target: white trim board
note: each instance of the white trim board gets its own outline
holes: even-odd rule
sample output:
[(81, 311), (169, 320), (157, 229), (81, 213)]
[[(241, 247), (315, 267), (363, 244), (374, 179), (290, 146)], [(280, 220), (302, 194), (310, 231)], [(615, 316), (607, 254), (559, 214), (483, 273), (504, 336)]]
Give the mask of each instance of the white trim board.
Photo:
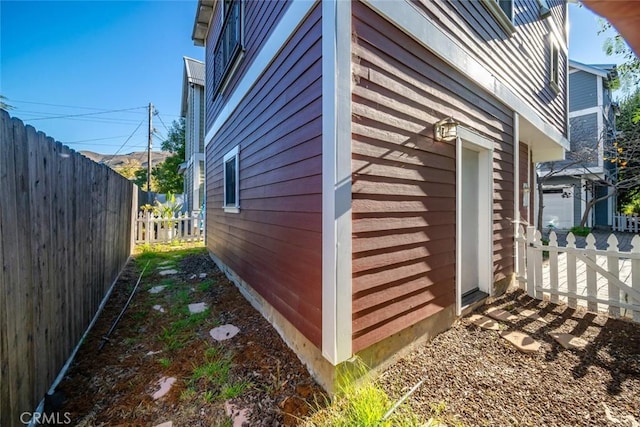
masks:
[(322, 5), (322, 98), (322, 169), (323, 173), (322, 198), (322, 353), (327, 360), (335, 365), (352, 357), (352, 278), (351, 163), (351, 36), (351, 3), (344, 1), (324, 1)]
[(379, 14), (417, 41), (441, 59), (464, 75), (521, 116), (521, 120), (525, 120), (538, 130), (542, 137), (546, 136), (559, 146), (568, 150), (570, 145), (568, 140), (554, 127), (542, 119), (537, 113), (506, 85), (499, 80), (479, 62), (468, 55), (465, 48), (451, 38), (432, 22), (424, 17), (412, 4), (396, 2), (385, 0), (367, 0), (366, 4)]
[(228, 101), (225, 103), (215, 118), (211, 127), (207, 132), (205, 138), (205, 147), (210, 143), (215, 135), (229, 118), (276, 56), (311, 11), (315, 5), (315, 1), (303, 0), (293, 0), (267, 40), (265, 42), (249, 67), (246, 71), (229, 97)]
[(462, 149), (466, 148), (478, 152), (478, 173), (478, 202), (479, 224), (485, 224), (478, 227), (478, 289), (492, 296), (493, 244), (493, 159), (493, 141), (467, 128), (458, 125), (457, 130), (456, 153), (456, 267), (456, 314), (460, 316), (462, 308), (461, 282), (462, 272), (462, 247), (463, 243), (462, 228), (462, 177)]

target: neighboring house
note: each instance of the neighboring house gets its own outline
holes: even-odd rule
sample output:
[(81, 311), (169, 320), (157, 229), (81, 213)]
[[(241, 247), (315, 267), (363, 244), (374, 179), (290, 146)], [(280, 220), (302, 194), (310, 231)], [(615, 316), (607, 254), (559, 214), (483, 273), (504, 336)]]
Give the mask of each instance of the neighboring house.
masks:
[(181, 108), (181, 115), (185, 120), (185, 162), (181, 164), (180, 172), (184, 174), (184, 206), (187, 212), (191, 212), (195, 210), (200, 210), (204, 201), (205, 175), (204, 163), (205, 159), (204, 152), (205, 89), (205, 66), (203, 62), (184, 56), (183, 86)]
[(537, 0), (495, 1), (300, 1), (279, 2), (199, 0), (193, 34), (194, 43), (206, 46), (207, 247), (216, 263), (275, 327), (324, 387), (332, 390), (337, 366), (357, 354), (371, 367), (379, 366), (410, 344), (447, 329), (473, 300), (503, 291), (514, 279), (514, 228), (531, 217), (532, 162), (561, 159), (567, 146), (566, 4), (559, 0), (543, 5)]
[[(597, 65), (588, 65), (569, 60), (569, 98), (570, 150), (563, 161), (540, 164), (539, 173), (543, 180), (543, 227), (551, 226), (566, 229), (579, 225), (589, 200), (602, 197), (614, 190), (607, 183), (611, 182), (612, 164), (604, 159), (605, 153), (609, 152), (615, 136), (615, 112), (618, 106), (613, 102), (611, 83), (618, 78), (615, 64)], [(599, 202), (591, 209), (587, 225), (609, 228), (612, 224), (616, 204), (615, 195), (605, 200)]]

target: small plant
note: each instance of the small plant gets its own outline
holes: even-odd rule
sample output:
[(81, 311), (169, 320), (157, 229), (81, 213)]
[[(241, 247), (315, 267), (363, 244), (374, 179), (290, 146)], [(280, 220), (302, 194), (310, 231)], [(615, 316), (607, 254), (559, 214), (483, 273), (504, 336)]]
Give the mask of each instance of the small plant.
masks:
[(586, 237), (591, 231), (592, 230), (588, 227), (573, 226), (570, 230), (574, 235), (579, 236)]
[(222, 387), (222, 391), (220, 393), (221, 398), (226, 399), (232, 399), (240, 395), (248, 388), (250, 384), (245, 382), (241, 382), (232, 384), (231, 385), (227, 384)]
[(214, 284), (214, 281), (212, 280), (206, 280), (202, 282), (197, 286), (198, 291), (202, 292), (206, 292), (210, 291)]
[(194, 388), (190, 387), (188, 387), (188, 388), (182, 391), (180, 395), (180, 400), (183, 401), (187, 401), (191, 400), (196, 397), (196, 392)]
[(171, 365), (171, 361), (172, 362), (170, 358), (163, 358), (159, 359), (159, 362), (162, 367), (166, 369), (167, 368)]
[(387, 427), (396, 426), (412, 426), (425, 425), (419, 421), (416, 414), (409, 409), (405, 404), (400, 405), (395, 411), (389, 412), (394, 403), (387, 394), (370, 376), (366, 365), (357, 359), (345, 367), (338, 377), (336, 394), (330, 405), (315, 412), (309, 419), (305, 420), (305, 424), (310, 427), (331, 426)]
[(229, 382), (229, 377), (231, 366), (231, 359), (228, 355), (222, 354), (218, 348), (214, 347), (210, 347), (205, 350), (204, 355), (205, 362), (203, 365), (195, 366), (192, 373), (191, 380), (195, 382), (203, 381), (207, 386), (212, 385), (220, 388)]
[(203, 398), (206, 403), (211, 403), (214, 399), (214, 394), (211, 390), (207, 390), (203, 395)]

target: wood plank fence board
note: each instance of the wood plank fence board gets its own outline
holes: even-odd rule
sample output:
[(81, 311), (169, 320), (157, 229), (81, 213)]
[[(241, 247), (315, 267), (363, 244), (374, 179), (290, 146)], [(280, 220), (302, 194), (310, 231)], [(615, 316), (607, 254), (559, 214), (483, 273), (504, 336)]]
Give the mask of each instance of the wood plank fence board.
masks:
[(110, 286), (124, 266), (132, 251), (133, 214), (137, 206), (132, 205), (138, 187), (105, 166), (97, 164), (19, 121), (0, 110), (0, 185), (6, 196), (0, 204), (0, 342), (0, 425), (21, 425), (20, 412), (33, 412), (73, 350)]

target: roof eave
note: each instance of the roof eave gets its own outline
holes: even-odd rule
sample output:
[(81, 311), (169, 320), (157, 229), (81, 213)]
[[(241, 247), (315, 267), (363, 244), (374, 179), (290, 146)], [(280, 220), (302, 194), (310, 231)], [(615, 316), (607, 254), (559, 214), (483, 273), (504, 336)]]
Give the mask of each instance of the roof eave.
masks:
[(196, 46), (205, 46), (208, 29), (209, 25), (217, 0), (198, 0), (197, 8), (192, 35), (192, 39)]

